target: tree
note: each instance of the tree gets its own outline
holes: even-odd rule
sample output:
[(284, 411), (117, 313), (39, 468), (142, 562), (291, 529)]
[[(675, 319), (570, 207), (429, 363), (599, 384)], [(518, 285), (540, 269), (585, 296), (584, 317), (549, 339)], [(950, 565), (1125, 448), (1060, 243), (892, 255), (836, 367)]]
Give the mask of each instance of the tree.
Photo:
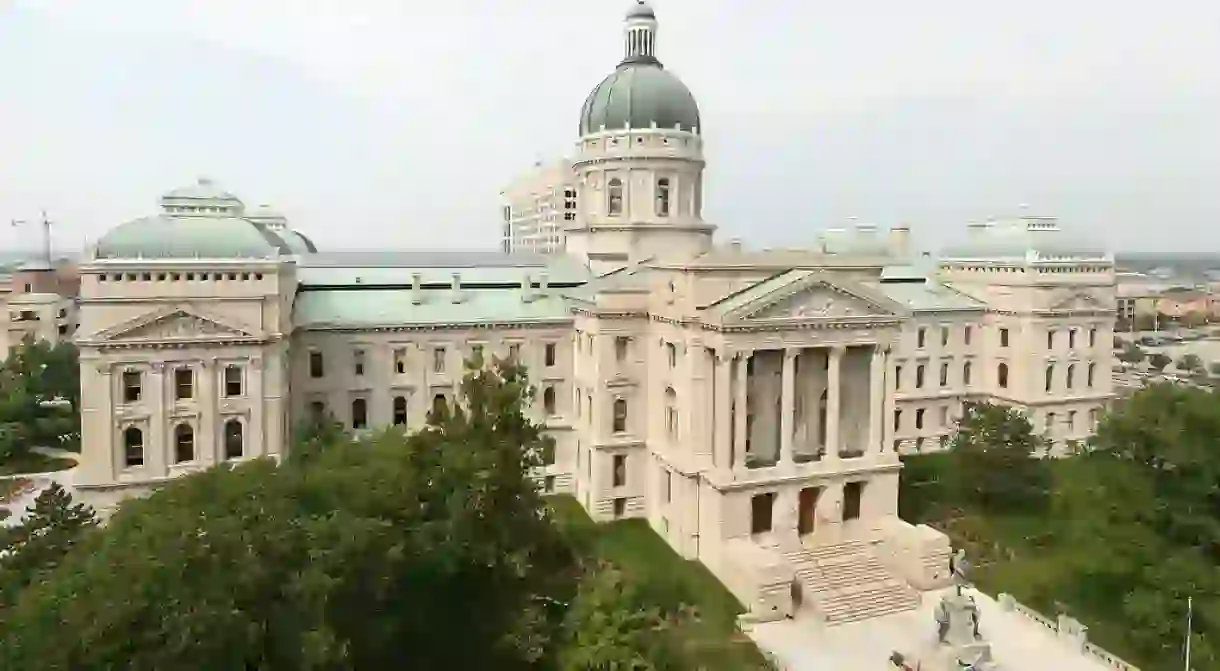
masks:
[(1209, 366), (1210, 373), (1214, 376), (1220, 376), (1220, 361), (1213, 361)]
[(1203, 363), (1201, 359), (1198, 355), (1192, 353), (1188, 353), (1179, 358), (1176, 363), (1176, 367), (1180, 370), (1188, 372), (1200, 371), (1203, 370)]
[[(24, 455), (33, 445), (76, 448), (79, 442), (80, 423), (79, 414), (79, 362), (76, 347), (66, 342), (53, 345), (27, 338), (11, 350), (8, 357), (0, 366), (0, 462)], [(61, 405), (56, 401), (67, 401), (67, 405)]]
[(12, 598), (39, 574), (54, 569), (77, 543), (84, 533), (98, 525), (93, 509), (83, 504), (73, 504), (70, 494), (57, 483), (53, 483), (37, 496), (24, 521), (17, 526), (0, 531), (0, 608), (11, 602)]
[(969, 404), (951, 443), (948, 470), (950, 481), (948, 487), (955, 500), (987, 510), (1027, 510), (1044, 506), (1047, 502), (1045, 472), (1035, 455), (1046, 448), (1046, 442), (1034, 433), (1028, 418), (1021, 412), (1005, 406), (982, 403)]
[(565, 604), (574, 598), (579, 569), (570, 547), (545, 512), (539, 491), (529, 475), (549, 442), (523, 412), (531, 388), (522, 370), (507, 364), (468, 374), (462, 385), (464, 401), (442, 424), (409, 436), (389, 431), (277, 466), (268, 459), (217, 468), (171, 482), (148, 498), (126, 502), (105, 528), (87, 536), (51, 572), (22, 591), (0, 618), (0, 668), (257, 668), (261, 669), (466, 668), (524, 669), (544, 667), (553, 658)]
[(1136, 364), (1143, 361), (1146, 356), (1145, 352), (1134, 342), (1128, 342), (1124, 347), (1122, 351), (1117, 355), (1118, 360), (1131, 364)]
[(1162, 371), (1173, 361), (1170, 357), (1160, 352), (1156, 352), (1147, 358), (1149, 365), (1154, 369), (1158, 371)]

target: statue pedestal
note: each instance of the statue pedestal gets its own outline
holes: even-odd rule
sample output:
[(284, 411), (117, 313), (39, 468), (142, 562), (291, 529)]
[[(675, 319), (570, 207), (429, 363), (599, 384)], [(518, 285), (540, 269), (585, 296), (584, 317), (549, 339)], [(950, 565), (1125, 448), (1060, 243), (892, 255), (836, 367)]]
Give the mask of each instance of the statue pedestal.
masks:
[(962, 671), (969, 668), (978, 671), (998, 671), (1000, 667), (992, 658), (990, 644), (983, 639), (979, 630), (979, 610), (973, 599), (964, 592), (960, 594), (955, 589), (943, 597), (936, 609), (936, 621), (932, 624), (934, 637), (928, 646), (911, 657), (919, 662), (915, 667), (923, 671)]

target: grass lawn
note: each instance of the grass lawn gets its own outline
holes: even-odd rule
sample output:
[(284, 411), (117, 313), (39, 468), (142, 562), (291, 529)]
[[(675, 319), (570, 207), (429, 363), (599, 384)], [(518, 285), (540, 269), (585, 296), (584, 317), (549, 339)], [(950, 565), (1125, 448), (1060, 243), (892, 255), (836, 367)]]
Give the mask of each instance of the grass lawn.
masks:
[(77, 463), (69, 459), (50, 457), (31, 452), (19, 455), (0, 464), (0, 476), (30, 473), (41, 473), (65, 470), (73, 467)]
[(647, 585), (646, 591), (665, 603), (684, 602), (697, 608), (701, 624), (692, 634), (691, 645), (715, 647), (722, 664), (706, 671), (758, 669), (765, 668), (765, 658), (751, 640), (736, 628), (736, 616), (745, 610), (732, 594), (699, 562), (682, 559), (650, 528), (645, 520), (627, 520), (603, 524), (594, 523), (575, 499), (569, 496), (554, 496), (549, 501), (557, 522), (569, 535), (581, 538), (589, 543), (596, 558), (614, 563), (633, 584)]

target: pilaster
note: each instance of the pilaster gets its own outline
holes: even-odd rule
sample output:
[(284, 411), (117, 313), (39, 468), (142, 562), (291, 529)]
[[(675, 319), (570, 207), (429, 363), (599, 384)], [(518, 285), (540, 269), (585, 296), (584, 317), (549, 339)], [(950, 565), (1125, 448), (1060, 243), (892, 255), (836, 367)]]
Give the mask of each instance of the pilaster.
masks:
[(840, 458), (841, 443), (840, 438), (841, 402), (841, 368), (842, 360), (845, 350), (844, 346), (836, 346), (831, 348), (828, 363), (826, 450), (825, 460), (833, 462), (837, 462)]
[(751, 352), (739, 352), (736, 358), (736, 377), (734, 381), (734, 435), (733, 462), (732, 466), (735, 471), (745, 467), (747, 447), (747, 433), (748, 369)]
[(867, 453), (879, 453), (884, 451), (883, 434), (885, 395), (885, 374), (886, 356), (879, 345), (873, 347), (870, 363), (869, 391), (870, 395), (868, 433)]
[(166, 384), (164, 373), (164, 364), (160, 362), (152, 362), (148, 372), (148, 395), (147, 402), (150, 412), (148, 437), (145, 441), (145, 468), (149, 477), (158, 478), (166, 477), (168, 471), (167, 461), (170, 447), (166, 438), (167, 429)]
[(733, 393), (731, 386), (731, 367), (733, 363), (733, 354), (725, 349), (720, 349), (714, 358), (715, 374), (714, 403), (713, 421), (715, 425), (713, 433), (714, 464), (720, 468), (729, 468), (731, 464), (733, 433), (733, 420), (731, 414), (732, 405), (730, 401)]
[(794, 463), (793, 446), (793, 436), (795, 397), (795, 361), (799, 350), (795, 348), (785, 348), (783, 356), (781, 379), (780, 440), (780, 452), (779, 463), (784, 464)]

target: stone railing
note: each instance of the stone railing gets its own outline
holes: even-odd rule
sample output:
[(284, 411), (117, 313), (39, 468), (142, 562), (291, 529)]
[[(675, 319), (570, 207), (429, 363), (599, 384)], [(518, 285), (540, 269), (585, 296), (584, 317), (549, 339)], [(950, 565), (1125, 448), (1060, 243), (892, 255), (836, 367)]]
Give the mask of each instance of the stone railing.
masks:
[(1087, 626), (1064, 614), (1060, 614), (1056, 619), (1052, 619), (1018, 602), (1015, 598), (1008, 594), (1000, 593), (997, 600), (1002, 610), (1019, 614), (1040, 625), (1084, 654), (1092, 656), (1110, 668), (1119, 671), (1139, 671), (1138, 667), (1127, 662), (1087, 640)]

